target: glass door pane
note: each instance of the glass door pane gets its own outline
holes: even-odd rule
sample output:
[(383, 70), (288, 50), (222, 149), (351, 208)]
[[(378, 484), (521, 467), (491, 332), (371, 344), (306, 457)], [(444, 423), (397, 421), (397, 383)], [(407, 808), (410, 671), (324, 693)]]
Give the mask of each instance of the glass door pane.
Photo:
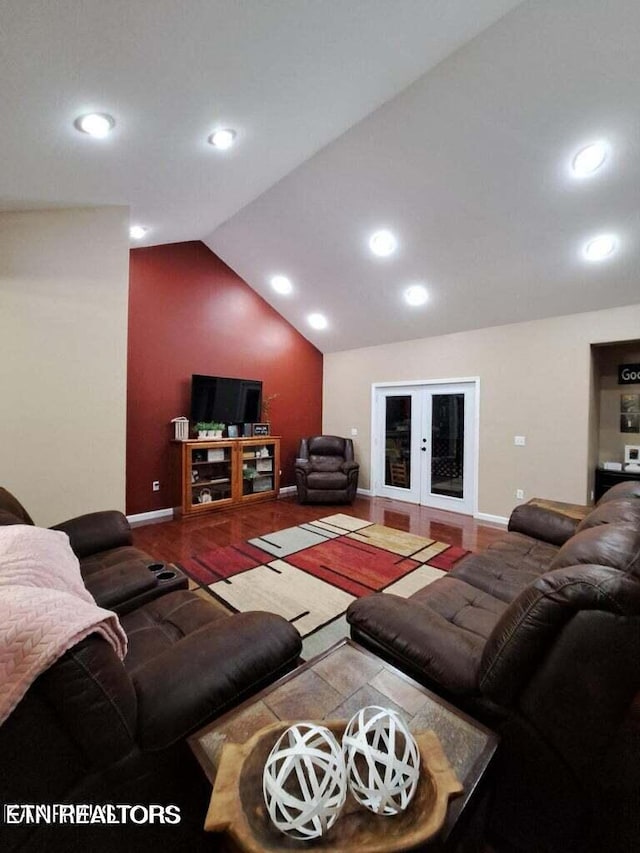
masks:
[(431, 441), (431, 494), (460, 498), (464, 498), (464, 406), (465, 400), (464, 393), (438, 394), (433, 393), (432, 398)]
[(217, 446), (210, 443), (204, 446), (191, 449), (191, 506), (199, 506), (231, 499), (231, 459), (232, 449), (231, 445)]
[(273, 443), (266, 442), (258, 444), (245, 444), (242, 448), (242, 476), (243, 496), (271, 491), (275, 488), (274, 482), (275, 474), (275, 447)]
[(406, 489), (411, 489), (411, 435), (412, 413), (412, 398), (409, 394), (398, 396), (386, 396), (385, 401), (385, 485)]

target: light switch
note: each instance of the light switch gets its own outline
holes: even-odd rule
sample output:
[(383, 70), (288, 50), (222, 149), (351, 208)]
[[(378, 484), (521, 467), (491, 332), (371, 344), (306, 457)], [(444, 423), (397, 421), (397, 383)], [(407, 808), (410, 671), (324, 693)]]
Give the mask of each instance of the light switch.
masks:
[(525, 446), (526, 444), (526, 440), (525, 436), (515, 436), (514, 439), (514, 445), (519, 446)]

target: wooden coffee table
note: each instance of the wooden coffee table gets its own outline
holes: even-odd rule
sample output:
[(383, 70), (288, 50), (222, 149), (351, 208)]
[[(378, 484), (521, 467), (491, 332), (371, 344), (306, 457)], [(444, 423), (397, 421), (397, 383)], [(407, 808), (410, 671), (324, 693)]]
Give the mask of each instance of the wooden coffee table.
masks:
[[(189, 740), (190, 746), (213, 786), (222, 749), (226, 742), (243, 743), (260, 728), (277, 721), (347, 719), (365, 705), (379, 705), (396, 710), (415, 732), (432, 729), (438, 737), (450, 764), (464, 788), (463, 794), (451, 801), (443, 828), (436, 841), (428, 845), (429, 849), (444, 849), (455, 828), (460, 828), (463, 814), (467, 813), (497, 747), (498, 739), (494, 733), (431, 692), (385, 661), (348, 639), (344, 639), (322, 654), (305, 664), (193, 735)], [(229, 846), (217, 846), (216, 850), (234, 850), (229, 841)]]

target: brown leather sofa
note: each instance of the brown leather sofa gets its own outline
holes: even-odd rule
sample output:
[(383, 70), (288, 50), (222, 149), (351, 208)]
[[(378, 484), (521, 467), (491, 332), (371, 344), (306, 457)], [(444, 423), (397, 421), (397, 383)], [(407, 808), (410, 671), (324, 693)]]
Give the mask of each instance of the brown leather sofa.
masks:
[(383, 593), (356, 600), (347, 611), (352, 637), (499, 731), (502, 739), (497, 758), (491, 812), (491, 832), (511, 849), (535, 852), (640, 850), (640, 826), (636, 813), (640, 783), (640, 482), (620, 484), (605, 494), (594, 508), (571, 514), (534, 503), (519, 506), (512, 514), (507, 534), (483, 552), (467, 556), (450, 573), (406, 599)]
[[(188, 577), (174, 565), (167, 565), (132, 545), (132, 532), (127, 518), (118, 511), (109, 510), (84, 514), (53, 527), (68, 534), (72, 549), (79, 559), (81, 573), (86, 587), (100, 606), (120, 614), (126, 613), (168, 592), (188, 588)], [(0, 486), (0, 525), (21, 523), (31, 525), (35, 524), (28, 512), (13, 494)]]
[[(169, 592), (137, 605), (116, 595), (116, 579), (132, 567), (153, 576), (146, 565), (153, 559), (129, 546), (128, 529), (119, 513), (95, 513), (57, 527), (69, 531), (90, 591), (94, 573), (86, 569), (96, 566), (95, 574), (110, 573), (113, 596), (123, 602), (119, 618), (128, 639), (128, 651), (123, 662), (103, 638), (93, 633), (67, 652), (37, 678), (0, 728), (0, 804), (56, 804), (177, 805), (181, 811), (180, 824), (113, 824), (9, 825), (0, 818), (0, 849), (33, 851), (112, 850), (212, 850), (211, 840), (202, 829), (211, 790), (188, 748), (185, 737), (296, 666), (302, 642), (296, 629), (280, 616), (264, 612), (231, 614), (187, 590)], [(32, 523), (11, 497), (3, 494), (0, 523)]]
[(295, 466), (298, 500), (302, 503), (351, 503), (356, 495), (359, 471), (359, 465), (354, 461), (353, 440), (336, 436), (324, 435), (305, 438), (301, 440)]
[(179, 805), (182, 819), (178, 826), (156, 825), (0, 825), (0, 850), (65, 851), (90, 848), (95, 851), (168, 849), (175, 850), (212, 849), (202, 830), (210, 791), (184, 740), (188, 734), (295, 666), (302, 645), (295, 629), (281, 617), (261, 612), (228, 615), (187, 590), (166, 595), (120, 618), (129, 640), (129, 651), (122, 663), (108, 643), (95, 634), (80, 642), (39, 677), (0, 729), (0, 799), (3, 803), (142, 804)]

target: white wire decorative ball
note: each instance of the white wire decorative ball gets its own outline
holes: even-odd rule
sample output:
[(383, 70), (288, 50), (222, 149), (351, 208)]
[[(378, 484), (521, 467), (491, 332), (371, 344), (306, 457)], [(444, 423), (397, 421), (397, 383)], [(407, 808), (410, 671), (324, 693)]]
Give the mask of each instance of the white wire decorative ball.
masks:
[(345, 762), (341, 746), (328, 728), (304, 722), (288, 728), (276, 742), (266, 761), (263, 773), (263, 793), (269, 816), (276, 827), (282, 832), (298, 840), (310, 840), (320, 837), (335, 823), (345, 802), (347, 790)]
[(394, 711), (377, 706), (367, 706), (358, 711), (349, 721), (343, 737), (343, 748), (345, 755), (348, 784), (352, 794), (358, 802), (376, 814), (385, 815), (394, 815), (406, 809), (415, 793), (420, 773), (420, 754), (416, 741), (405, 723)]

